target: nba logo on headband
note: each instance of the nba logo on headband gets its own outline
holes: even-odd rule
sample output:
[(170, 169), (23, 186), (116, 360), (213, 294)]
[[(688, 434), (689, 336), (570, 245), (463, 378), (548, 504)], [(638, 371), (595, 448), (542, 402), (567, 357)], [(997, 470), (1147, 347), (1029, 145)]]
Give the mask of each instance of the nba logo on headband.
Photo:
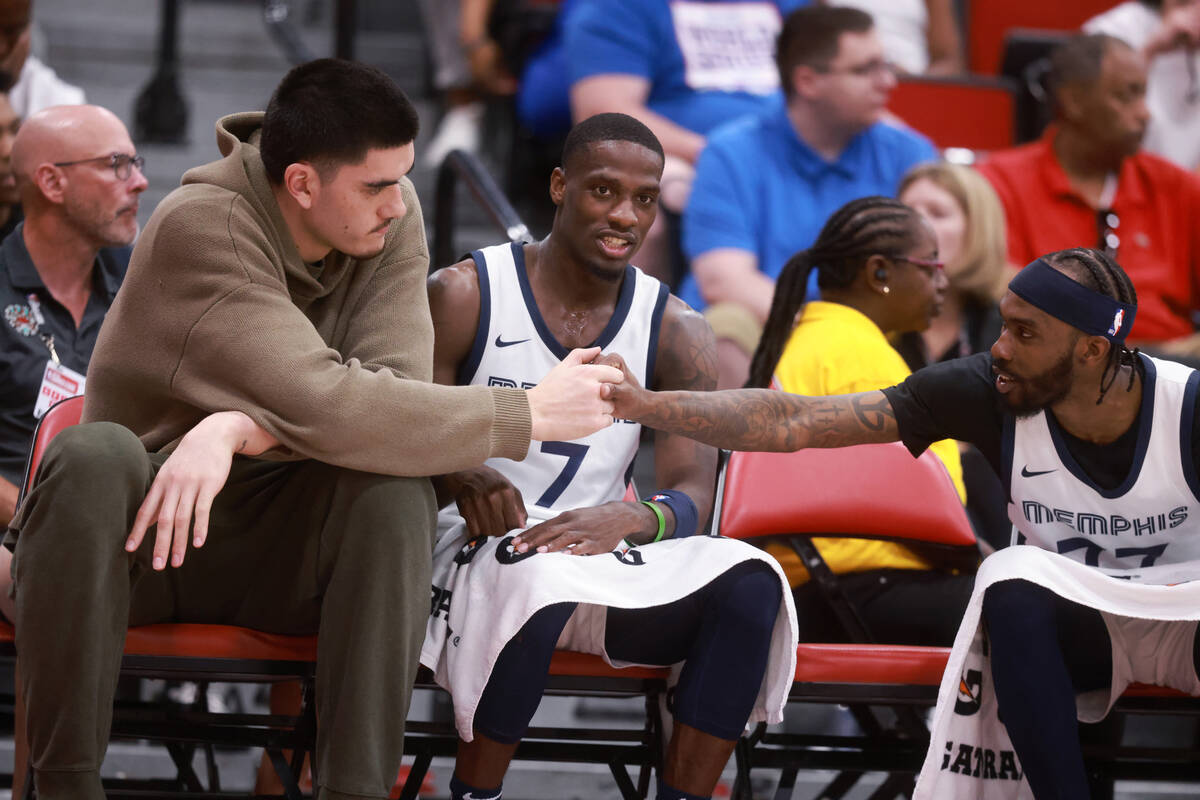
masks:
[(1124, 317), (1124, 310), (1119, 308), (1114, 316), (1112, 326), (1107, 330), (1108, 337), (1116, 336), (1121, 329)]

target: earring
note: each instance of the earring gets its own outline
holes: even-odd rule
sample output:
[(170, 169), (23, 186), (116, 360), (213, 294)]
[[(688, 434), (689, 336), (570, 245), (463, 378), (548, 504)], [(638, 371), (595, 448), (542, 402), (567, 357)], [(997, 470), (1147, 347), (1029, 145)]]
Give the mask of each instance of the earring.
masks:
[(886, 294), (890, 293), (890, 287), (885, 285), (882, 289), (883, 293)]

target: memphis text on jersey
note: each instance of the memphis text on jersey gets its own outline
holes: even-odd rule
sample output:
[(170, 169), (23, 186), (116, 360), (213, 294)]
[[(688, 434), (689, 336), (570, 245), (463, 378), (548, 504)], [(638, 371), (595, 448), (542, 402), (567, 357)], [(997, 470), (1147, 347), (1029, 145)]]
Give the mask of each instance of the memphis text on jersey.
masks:
[(1049, 506), (1034, 500), (1023, 500), (1021, 504), (1023, 516), (1032, 524), (1039, 525), (1059, 523), (1088, 536), (1118, 535), (1132, 531), (1134, 536), (1150, 535), (1178, 527), (1188, 519), (1188, 507), (1179, 506), (1160, 514), (1131, 518), (1116, 514), (1106, 516), (1093, 513), (1078, 512)]

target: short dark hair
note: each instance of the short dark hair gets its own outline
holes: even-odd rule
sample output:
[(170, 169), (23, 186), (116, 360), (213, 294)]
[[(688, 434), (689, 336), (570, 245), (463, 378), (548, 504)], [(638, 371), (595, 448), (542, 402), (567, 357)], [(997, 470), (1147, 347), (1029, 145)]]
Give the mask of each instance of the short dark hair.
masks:
[(820, 69), (828, 66), (831, 61), (836, 58), (840, 45), (840, 36), (844, 33), (864, 33), (874, 28), (874, 21), (870, 14), (854, 7), (812, 5), (793, 10), (785, 19), (776, 43), (776, 61), (780, 76), (781, 85), (788, 97), (794, 93), (790, 75), (797, 66), (804, 65)]
[(356, 62), (327, 58), (311, 61), (293, 68), (282, 80), (270, 99), (263, 122), (260, 146), (262, 160), (269, 180), (276, 185), (282, 183), (285, 168), (292, 163), (309, 162), (324, 168), (360, 162), (371, 148), (391, 148), (409, 144), (416, 138), (419, 122), (416, 110), (405, 94), (390, 77), (377, 68)]
[(1123, 40), (1106, 34), (1097, 33), (1073, 35), (1053, 50), (1050, 57), (1050, 66), (1045, 83), (1052, 96), (1056, 97), (1059, 90), (1065, 86), (1075, 84), (1087, 85), (1096, 82), (1101, 72), (1104, 57), (1112, 45), (1130, 47)]
[(563, 147), (561, 163), (565, 170), (570, 160), (587, 146), (594, 143), (613, 141), (625, 141), (638, 144), (656, 153), (660, 158), (665, 160), (665, 154), (661, 143), (652, 131), (643, 123), (631, 116), (621, 113), (601, 113), (587, 118), (573, 127), (568, 134)]

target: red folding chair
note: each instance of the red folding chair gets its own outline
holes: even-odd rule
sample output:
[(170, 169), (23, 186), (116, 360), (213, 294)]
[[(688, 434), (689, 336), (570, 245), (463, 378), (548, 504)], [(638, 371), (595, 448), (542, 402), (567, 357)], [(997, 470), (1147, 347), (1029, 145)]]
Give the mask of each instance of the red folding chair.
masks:
[[(126, 780), (105, 782), (109, 798), (178, 792), (221, 792), (220, 777), (213, 751), (213, 746), (262, 747), (267, 751), (289, 798), (301, 798), (297, 778), (304, 755), (314, 748), (316, 724), (313, 702), (317, 637), (282, 636), (227, 625), (159, 624), (130, 628), (126, 639), (121, 675), (187, 681), (272, 682), (282, 680), (300, 680), (304, 686), (300, 716), (212, 713), (205, 708), (203, 691), (192, 708), (146, 703), (118, 703), (114, 710), (112, 737), (158, 740), (164, 744), (177, 770), (176, 778), (164, 780)], [(36, 427), (21, 495), (22, 499), (34, 482), (43, 454), (52, 438), (81, 419), (83, 397), (65, 399), (49, 409)], [(14, 770), (14, 796), (33, 797), (32, 769), (26, 766), (25, 720), (18, 690), (15, 714), (16, 766)], [(205, 748), (208, 780), (202, 782), (191, 765), (197, 744)], [(13, 643), (12, 627), (0, 623), (0, 642)], [(284, 758), (284, 750), (292, 751), (290, 762)]]
[[(780, 542), (794, 550), (854, 644), (800, 644), (791, 702), (843, 703), (851, 707), (865, 735), (851, 737), (768, 734), (762, 725), (738, 744), (738, 794), (747, 796), (751, 766), (778, 767), (782, 772), (777, 797), (789, 797), (800, 768), (838, 769), (838, 777), (822, 791), (821, 797), (842, 797), (867, 770), (888, 772), (880, 798), (910, 789), (929, 739), (924, 723), (914, 706), (933, 706), (948, 654), (948, 649), (877, 645), (861, 616), (812, 542), (812, 537), (845, 537), (895, 540), (941, 552), (946, 560), (972, 567), (978, 557), (973, 531), (945, 468), (931, 452), (914, 459), (900, 443), (780, 453), (730, 453), (718, 486), (716, 533), (761, 544)], [(887, 706), (895, 712), (896, 722), (885, 719), (876, 706)]]

